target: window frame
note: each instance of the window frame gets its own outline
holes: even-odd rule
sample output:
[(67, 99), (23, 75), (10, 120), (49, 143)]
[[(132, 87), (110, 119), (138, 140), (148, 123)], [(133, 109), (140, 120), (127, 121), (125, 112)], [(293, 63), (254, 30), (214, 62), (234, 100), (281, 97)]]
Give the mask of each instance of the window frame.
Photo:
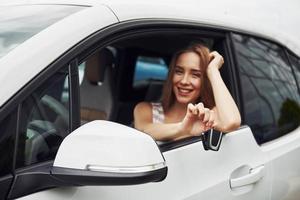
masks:
[[(240, 106), (240, 97), (238, 97), (239, 94), (236, 86), (237, 80), (234, 78), (235, 76), (233, 61), (232, 51), (230, 51), (229, 43), (229, 31), (222, 28), (214, 27), (210, 27), (200, 24), (192, 22), (175, 21), (159, 20), (142, 20), (140, 21), (122, 22), (116, 26), (111, 27), (106, 30), (98, 32), (86, 39), (85, 43), (82, 43), (72, 49), (78, 54), (74, 57), (79, 61), (76, 63), (80, 64), (89, 56), (98, 50), (107, 46), (114, 42), (122, 40), (129, 37), (148, 35), (155, 33), (175, 33), (182, 34), (183, 30), (185, 34), (192, 33), (196, 34), (202, 37), (217, 38), (222, 38), (222, 42), (225, 54), (224, 56), (227, 61), (228, 59), (228, 73), (230, 85), (228, 85), (229, 89), (236, 100), (237, 105)], [(201, 137), (193, 137), (185, 139), (169, 142), (161, 146), (160, 146), (162, 153), (173, 149), (178, 148), (197, 142), (201, 142)], [(122, 72), (117, 74), (117, 85), (120, 86), (121, 76)], [(117, 87), (116, 90), (119, 95), (120, 88)]]
[[(27, 139), (25, 138), (29, 122), (32, 122), (31, 119), (33, 113), (28, 113), (28, 108), (30, 112), (37, 110), (40, 118), (37, 120), (45, 122), (50, 122), (50, 115), (47, 115), (44, 109), (48, 108), (42, 102), (42, 97), (49, 92), (57, 91), (58, 86), (62, 93), (64, 92), (64, 84), (67, 78), (68, 82), (68, 93), (69, 97), (67, 102), (62, 102), (62, 99), (57, 99), (56, 98), (57, 102), (65, 104), (69, 107), (71, 107), (71, 98), (70, 91), (71, 91), (69, 82), (70, 76), (69, 66), (64, 66), (54, 73), (53, 75), (41, 82), (39, 84), (33, 93), (29, 94), (25, 99), (20, 105), (20, 112), (18, 123), (18, 144), (17, 150), (18, 148), (17, 161), (15, 169), (22, 169), (34, 165), (34, 164), (46, 162), (54, 159), (52, 159), (47, 156), (42, 159), (45, 159), (30, 164), (26, 164), (25, 161), (27, 156), (24, 156), (24, 152), (26, 149), (26, 145)], [(65, 111), (67, 111), (68, 116), (68, 120), (65, 120), (66, 125), (68, 125), (68, 129), (66, 130), (69, 134), (71, 129), (70, 109), (65, 107)], [(49, 147), (58, 147), (58, 145), (53, 145), (57, 138), (51, 140)], [(42, 135), (43, 141), (46, 143), (48, 143), (47, 139), (50, 139)], [(48, 136), (52, 135), (52, 137), (57, 134), (49, 134)], [(35, 129), (31, 129), (40, 133), (42, 133)], [(47, 131), (43, 131), (44, 133), (50, 130), (47, 127)], [(60, 116), (56, 112), (55, 115)], [(60, 133), (65, 134), (64, 131)], [(59, 80), (61, 82), (56, 82)], [(48, 97), (52, 97), (51, 95)]]

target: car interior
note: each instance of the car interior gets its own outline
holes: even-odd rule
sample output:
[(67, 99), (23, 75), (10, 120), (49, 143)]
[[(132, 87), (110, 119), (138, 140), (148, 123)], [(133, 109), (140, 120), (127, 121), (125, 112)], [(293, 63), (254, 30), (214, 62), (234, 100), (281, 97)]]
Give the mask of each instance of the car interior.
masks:
[(18, 160), (19, 165), (29, 165), (41, 161), (43, 161), (55, 156), (59, 146), (68, 133), (69, 129), (69, 113), (68, 109), (69, 101), (68, 96), (64, 96), (64, 90), (68, 90), (67, 80), (67, 72), (59, 71), (51, 78), (44, 83), (30, 96), (27, 99), (22, 106), (22, 114), (25, 119), (21, 125), (21, 141), (25, 141), (20, 143), (19, 148), (24, 150), (19, 152), (25, 152), (24, 157), (20, 155), (20, 158), (25, 158)]

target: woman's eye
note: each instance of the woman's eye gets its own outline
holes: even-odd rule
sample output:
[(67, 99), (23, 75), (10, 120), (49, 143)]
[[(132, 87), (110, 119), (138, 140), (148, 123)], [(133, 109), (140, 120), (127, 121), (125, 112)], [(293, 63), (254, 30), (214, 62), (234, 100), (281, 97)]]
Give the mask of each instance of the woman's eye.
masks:
[(191, 75), (195, 78), (201, 78), (201, 73), (194, 73)]
[(183, 73), (182, 70), (177, 70), (179, 69), (175, 70), (175, 74), (178, 74), (179, 75)]

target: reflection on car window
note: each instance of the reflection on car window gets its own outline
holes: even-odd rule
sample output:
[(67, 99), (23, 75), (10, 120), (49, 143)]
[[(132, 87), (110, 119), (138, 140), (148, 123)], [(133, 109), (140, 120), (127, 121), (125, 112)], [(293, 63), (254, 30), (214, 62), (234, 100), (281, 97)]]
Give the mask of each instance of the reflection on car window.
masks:
[(137, 59), (135, 67), (134, 78), (133, 86), (136, 87), (140, 84), (145, 84), (149, 83), (151, 79), (154, 80), (165, 80), (167, 76), (168, 71), (168, 67), (163, 59), (164, 58), (156, 57), (139, 56)]
[(81, 85), (83, 80), (84, 75), (85, 65), (87, 63), (84, 62), (82, 63), (78, 66), (78, 71), (79, 81), (79, 85)]
[(300, 99), (296, 83), (287, 59), (283, 50), (277, 45), (261, 40), (248, 37), (243, 37), (239, 35), (233, 35), (239, 69), (242, 91), (244, 101), (245, 123), (250, 126), (258, 143), (260, 144), (281, 136), (288, 133), (298, 127), (300, 120)]
[(85, 7), (76, 6), (48, 5), (33, 5), (27, 6), (6, 6), (0, 7), (0, 58), (7, 54), (10, 51), (28, 39), (42, 30), (58, 21), (63, 18), (71, 14), (80, 10)]
[(294, 71), (299, 87), (300, 85), (300, 59), (295, 57), (296, 56), (290, 55), (290, 58)]
[(18, 149), (18, 159), (17, 161), (18, 167), (30, 165), (39, 162), (54, 159), (59, 146), (63, 139), (69, 132), (69, 92), (65, 93), (69, 90), (68, 84), (66, 88), (66, 83), (68, 83), (68, 72), (66, 68), (65, 70), (60, 71), (55, 74), (32, 93), (22, 104), (22, 109), (21, 126)]

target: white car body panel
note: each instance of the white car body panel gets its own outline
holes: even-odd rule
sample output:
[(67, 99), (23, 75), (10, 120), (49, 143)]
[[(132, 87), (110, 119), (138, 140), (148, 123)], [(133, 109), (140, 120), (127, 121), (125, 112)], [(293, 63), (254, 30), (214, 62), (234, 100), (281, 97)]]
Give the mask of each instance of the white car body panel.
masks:
[(273, 180), (272, 181), (272, 193), (271, 200), (291, 199), (295, 200), (299, 198), (300, 194), (300, 165), (298, 157), (300, 154), (300, 128), (298, 127), (297, 129), (286, 135), (267, 143), (263, 144), (261, 147), (264, 152), (268, 153), (269, 158), (272, 163)]
[[(29, 81), (42, 71), (47, 66), (61, 56), (65, 52), (71, 48), (80, 41), (95, 32), (102, 29), (107, 26), (117, 22), (116, 18), (108, 8), (104, 6), (97, 6), (95, 7), (87, 8), (80, 11), (61, 20), (42, 31), (23, 43), (3, 57), (0, 61), (1, 71), (0, 80), (11, 87), (1, 87), (0, 90), (1, 95), (0, 98), (0, 104), (1, 106)], [(33, 60), (32, 58), (39, 58)]]
[[(228, 28), (241, 31), (246, 31), (255, 35), (260, 35), (278, 41), (283, 44), (292, 49), (300, 56), (300, 39), (292, 35), (284, 33), (283, 31), (258, 23), (250, 18), (246, 15), (236, 16), (224, 10), (224, 7), (220, 6), (214, 6), (214, 10), (209, 9), (199, 9), (198, 5), (190, 4), (192, 5), (175, 4), (171, 3), (167, 4), (159, 3), (155, 4), (147, 2), (141, 3), (134, 2), (130, 3), (124, 2), (115, 4), (113, 0), (112, 3), (107, 3), (112, 9), (117, 16), (120, 21), (124, 21), (140, 19), (153, 19), (157, 18), (161, 19), (178, 20), (184, 20), (193, 21), (204, 25)], [(206, 4), (213, 6), (209, 3), (202, 2), (204, 8), (206, 7)]]
[[(186, 199), (190, 200), (195, 199), (224, 199), (229, 200), (240, 199), (244, 200), (263, 199), (269, 200), (271, 180), (271, 163), (268, 162), (266, 152), (263, 152), (257, 144), (252, 135), (249, 128), (243, 128), (227, 135), (223, 138), (223, 142), (221, 148), (218, 152), (207, 151), (203, 150), (202, 143), (198, 142), (183, 147), (168, 151), (163, 154), (168, 168), (168, 174), (166, 179), (162, 182), (139, 185), (127, 186), (90, 186), (71, 188), (58, 188), (29, 195), (19, 199), (87, 199), (146, 199)], [(248, 186), (241, 187), (234, 190), (230, 189), (229, 181), (231, 173), (238, 168), (245, 165), (253, 168), (264, 165), (265, 169), (262, 179), (255, 183)]]

